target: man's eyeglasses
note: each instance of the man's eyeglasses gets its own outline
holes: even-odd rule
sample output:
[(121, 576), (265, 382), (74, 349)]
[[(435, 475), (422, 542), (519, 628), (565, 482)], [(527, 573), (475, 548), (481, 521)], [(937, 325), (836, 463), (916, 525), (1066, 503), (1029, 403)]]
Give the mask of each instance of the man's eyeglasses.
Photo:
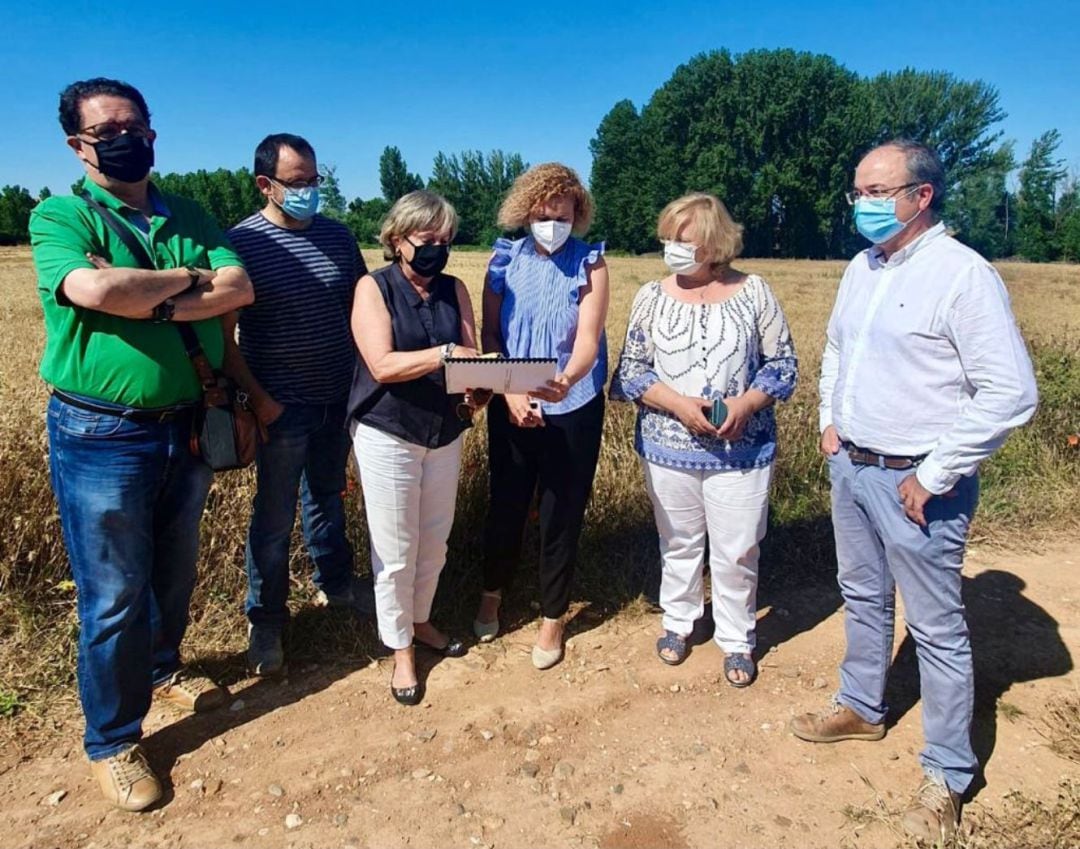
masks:
[(273, 182), (285, 189), (296, 190), (300, 190), (306, 188), (319, 188), (324, 181), (324, 176), (318, 175), (309, 180), (305, 181), (302, 180), (289, 182), (282, 181), (275, 178), (268, 178)]
[(886, 199), (894, 197), (897, 192), (922, 185), (922, 183), (915, 182), (912, 182), (895, 187), (889, 188), (880, 188), (876, 189), (871, 192), (863, 192), (857, 189), (850, 190), (844, 194), (848, 204), (853, 206), (860, 198), (866, 198), (876, 200)]
[(111, 141), (126, 133), (137, 138), (146, 138), (150, 132), (149, 126), (142, 122), (125, 124), (109, 121), (79, 129), (79, 134), (87, 135), (99, 141)]

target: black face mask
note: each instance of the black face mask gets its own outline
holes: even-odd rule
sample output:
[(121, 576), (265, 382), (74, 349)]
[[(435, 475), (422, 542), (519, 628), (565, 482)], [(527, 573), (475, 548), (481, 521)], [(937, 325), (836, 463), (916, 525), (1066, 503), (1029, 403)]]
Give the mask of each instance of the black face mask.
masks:
[(448, 262), (450, 250), (450, 245), (423, 244), (418, 246), (414, 245), (414, 255), (412, 260), (406, 260), (408, 264), (419, 276), (429, 278), (438, 274), (444, 269)]
[(96, 153), (98, 161), (97, 169), (105, 176), (122, 182), (137, 183), (146, 177), (154, 163), (154, 153), (150, 138), (124, 133), (111, 140), (95, 142), (92, 146)]

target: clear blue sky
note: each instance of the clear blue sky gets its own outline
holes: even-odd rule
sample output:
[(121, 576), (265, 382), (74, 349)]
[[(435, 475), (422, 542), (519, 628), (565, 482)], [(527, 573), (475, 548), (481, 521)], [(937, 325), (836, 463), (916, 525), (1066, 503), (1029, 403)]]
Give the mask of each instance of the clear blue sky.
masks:
[(58, 0), (34, 4), (3, 0), (0, 34), (6, 131), (0, 135), (0, 184), (17, 183), (36, 193), (43, 185), (64, 193), (81, 169), (65, 145), (56, 118), (57, 94), (69, 81), (99, 75), (120, 77), (138, 86), (148, 98), (158, 134), (157, 167), (165, 172), (249, 165), (255, 144), (268, 132), (291, 131), (310, 138), (322, 164), (336, 164), (346, 198), (379, 194), (377, 160), (385, 144), (398, 145), (411, 169), (427, 178), (435, 152), (498, 148), (521, 153), (529, 163), (560, 159), (587, 175), (592, 161), (587, 147), (602, 116), (619, 100), (628, 97), (640, 107), (679, 65), (702, 51), (787, 47), (830, 55), (863, 76), (904, 67), (949, 71), (962, 79), (982, 78), (998, 88), (1007, 118), (1001, 128), (1023, 158), (1034, 137), (1055, 126), (1064, 137), (1060, 155), (1075, 174), (1080, 165), (1080, 2), (816, 2), (514, 2), (497, 5), (460, 2), (183, 3)]

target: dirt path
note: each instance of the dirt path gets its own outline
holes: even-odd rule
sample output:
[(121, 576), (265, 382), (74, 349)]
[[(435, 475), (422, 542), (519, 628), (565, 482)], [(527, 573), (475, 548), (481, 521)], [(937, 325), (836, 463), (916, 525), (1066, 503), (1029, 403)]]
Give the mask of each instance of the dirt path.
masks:
[[(842, 622), (834, 592), (801, 590), (763, 611), (758, 635), (765, 652), (759, 681), (747, 690), (734, 690), (717, 679), (721, 655), (712, 642), (697, 646), (681, 668), (665, 668), (653, 656), (658, 617), (622, 615), (604, 622), (579, 615), (566, 661), (550, 673), (538, 673), (529, 664), (532, 625), (430, 668), (428, 701), (420, 708), (404, 709), (390, 699), (386, 662), (353, 671), (333, 664), (293, 671), (288, 682), (241, 682), (232, 708), (196, 719), (156, 707), (149, 719), (145, 746), (172, 786), (167, 804), (146, 815), (123, 814), (101, 803), (81, 756), (76, 721), (48, 747), (0, 755), (0, 805), (5, 821), (0, 846), (459, 846), (567, 846), (572, 847), (893, 845), (895, 837), (886, 827), (843, 811), (876, 804), (871, 783), (887, 807), (899, 807), (919, 779), (920, 723), (912, 647), (900, 646), (891, 685), (894, 725), (883, 742), (814, 746), (791, 739), (785, 725), (793, 714), (822, 705), (836, 684), (836, 666), (843, 649)], [(1080, 546), (1072, 543), (1036, 557), (972, 551), (965, 579), (977, 665), (976, 749), (986, 766), (986, 783), (968, 809), (994, 808), (1016, 788), (1035, 799), (1053, 799), (1062, 777), (1080, 778), (1080, 767), (1051, 753), (1039, 731), (1046, 699), (1079, 688), (1073, 660), (1080, 651)], [(296, 813), (303, 823), (287, 829), (285, 816)]]

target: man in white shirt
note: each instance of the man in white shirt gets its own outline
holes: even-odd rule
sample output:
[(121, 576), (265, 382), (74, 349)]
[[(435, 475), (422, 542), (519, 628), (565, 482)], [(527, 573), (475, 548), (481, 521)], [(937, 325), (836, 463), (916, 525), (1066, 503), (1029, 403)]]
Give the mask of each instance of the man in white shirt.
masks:
[(874, 245), (852, 260), (843, 276), (828, 329), (820, 380), (821, 449), (829, 461), (839, 582), (845, 604), (846, 654), (840, 668), (840, 688), (827, 711), (794, 717), (791, 732), (807, 741), (878, 740), (885, 735), (885, 684), (892, 657), (896, 588), (903, 596), (906, 625), (915, 642), (920, 672), (925, 747), (920, 757), (925, 777), (901, 823), (911, 834), (932, 843), (955, 833), (961, 799), (979, 767), (969, 739), (975, 689), (970, 641), (961, 594), (961, 571), (968, 528), (978, 499), (978, 465), (1002, 444), (1010, 431), (1031, 419), (1038, 399), (1033, 371), (1000, 277), (986, 260), (949, 236), (937, 217), (944, 199), (945, 177), (938, 155), (921, 144), (897, 139), (869, 152), (858, 165), (852, 193), (856, 227)]

